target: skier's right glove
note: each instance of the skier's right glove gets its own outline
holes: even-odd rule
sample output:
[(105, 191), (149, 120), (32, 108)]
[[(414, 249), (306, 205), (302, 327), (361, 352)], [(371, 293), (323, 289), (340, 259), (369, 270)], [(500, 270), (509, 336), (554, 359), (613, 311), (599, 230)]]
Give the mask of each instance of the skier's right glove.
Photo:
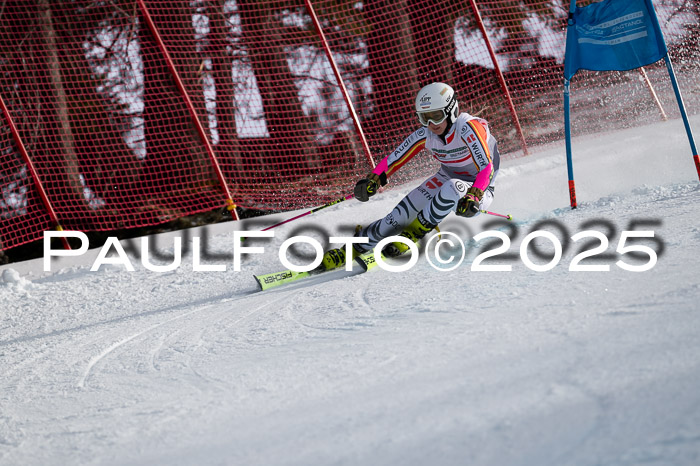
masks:
[(378, 175), (372, 172), (371, 174), (357, 182), (354, 189), (354, 197), (360, 201), (365, 202), (378, 191), (379, 187), (387, 184), (387, 177), (385, 173)]
[(480, 202), (484, 194), (481, 189), (475, 187), (471, 187), (467, 190), (467, 194), (459, 200), (456, 210), (457, 215), (469, 218), (479, 213)]

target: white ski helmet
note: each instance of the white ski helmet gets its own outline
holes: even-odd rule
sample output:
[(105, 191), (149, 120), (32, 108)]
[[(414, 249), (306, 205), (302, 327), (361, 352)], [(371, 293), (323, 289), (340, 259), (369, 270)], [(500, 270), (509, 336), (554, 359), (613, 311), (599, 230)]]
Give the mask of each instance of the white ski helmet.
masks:
[(459, 113), (458, 105), (453, 88), (445, 83), (436, 82), (423, 87), (419, 92), (415, 101), (415, 106), (418, 117), (422, 125), (427, 126), (431, 122), (436, 125), (441, 123), (448, 117), (450, 125), (454, 124)]

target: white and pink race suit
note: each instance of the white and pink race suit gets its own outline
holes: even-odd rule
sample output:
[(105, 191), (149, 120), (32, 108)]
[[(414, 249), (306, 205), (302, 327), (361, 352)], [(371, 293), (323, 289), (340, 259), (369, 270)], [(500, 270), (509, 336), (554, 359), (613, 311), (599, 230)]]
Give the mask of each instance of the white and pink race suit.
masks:
[(500, 164), (500, 158), (496, 140), (491, 134), (486, 120), (472, 116), (466, 113), (461, 113), (443, 138), (422, 127), (407, 137), (399, 147), (379, 163), (373, 172), (378, 175), (389, 177), (413, 157), (424, 149), (442, 164), (440, 169), (404, 197), (387, 216), (374, 222), (360, 230), (356, 236), (367, 236), (370, 242), (356, 245), (356, 249), (361, 252), (371, 250), (381, 239), (399, 234), (422, 210), (424, 219), (437, 226), (450, 212), (455, 210), (458, 202), (466, 193), (469, 187), (474, 186), (485, 192), (480, 204), (480, 209), (485, 210), (493, 200), (494, 192), (494, 183)]

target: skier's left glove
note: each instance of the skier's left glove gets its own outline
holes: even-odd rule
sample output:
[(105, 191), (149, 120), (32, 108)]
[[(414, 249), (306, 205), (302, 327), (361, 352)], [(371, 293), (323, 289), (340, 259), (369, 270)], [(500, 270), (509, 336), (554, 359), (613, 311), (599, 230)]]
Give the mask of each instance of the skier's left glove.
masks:
[(480, 202), (483, 197), (484, 192), (480, 189), (475, 187), (470, 187), (467, 191), (466, 195), (458, 201), (456, 212), (457, 215), (469, 218), (474, 216), (479, 212)]
[(387, 184), (387, 177), (385, 173), (378, 175), (372, 172), (371, 174), (357, 182), (354, 191), (355, 198), (362, 202), (365, 202), (378, 191), (379, 187)]

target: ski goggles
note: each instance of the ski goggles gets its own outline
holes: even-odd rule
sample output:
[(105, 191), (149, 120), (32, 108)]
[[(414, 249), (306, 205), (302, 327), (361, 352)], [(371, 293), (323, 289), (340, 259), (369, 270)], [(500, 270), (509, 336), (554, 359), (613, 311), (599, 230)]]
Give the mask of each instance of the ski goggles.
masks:
[(418, 118), (420, 122), (423, 126), (428, 126), (431, 121), (435, 125), (441, 124), (447, 117), (447, 115), (443, 108), (438, 110), (434, 110), (421, 112), (417, 112)]

